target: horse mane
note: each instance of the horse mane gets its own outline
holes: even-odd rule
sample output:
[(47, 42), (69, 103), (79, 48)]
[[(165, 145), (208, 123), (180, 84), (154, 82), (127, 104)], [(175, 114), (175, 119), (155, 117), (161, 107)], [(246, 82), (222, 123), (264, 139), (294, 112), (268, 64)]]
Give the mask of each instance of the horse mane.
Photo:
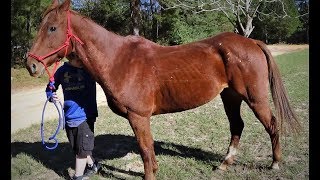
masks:
[(42, 16), (42, 19), (49, 13), (57, 8), (57, 6), (50, 6), (43, 12), (41, 18)]
[(46, 9), (42, 14), (42, 18), (44, 18), (47, 14), (56, 9), (60, 7), (61, 7), (61, 6), (63, 2), (62, 0), (58, 0), (59, 3), (57, 4), (53, 4)]

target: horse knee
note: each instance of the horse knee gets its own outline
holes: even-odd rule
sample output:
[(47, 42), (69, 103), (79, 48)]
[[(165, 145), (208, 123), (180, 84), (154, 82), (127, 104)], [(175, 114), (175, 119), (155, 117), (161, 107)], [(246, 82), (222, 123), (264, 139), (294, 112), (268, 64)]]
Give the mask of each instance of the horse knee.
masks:
[(144, 162), (147, 162), (151, 160), (151, 154), (150, 149), (146, 148), (141, 148), (141, 152), (142, 158)]

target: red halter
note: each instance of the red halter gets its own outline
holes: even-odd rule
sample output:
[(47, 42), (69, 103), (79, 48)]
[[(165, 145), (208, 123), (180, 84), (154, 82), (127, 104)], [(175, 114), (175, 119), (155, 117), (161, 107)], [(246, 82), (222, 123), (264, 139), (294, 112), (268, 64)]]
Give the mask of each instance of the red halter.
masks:
[[(29, 52), (28, 54), (28, 58), (29, 56), (35, 59), (43, 64), (49, 76), (50, 81), (54, 81), (54, 79), (53, 74), (55, 73), (50, 74), (50, 73), (47, 66), (43, 63), (43, 60), (52, 55), (60, 51), (61, 49), (66, 48), (64, 56), (65, 57), (67, 53), (68, 47), (70, 45), (70, 41), (71, 37), (73, 37), (82, 45), (84, 44), (77, 36), (73, 34), (71, 29), (70, 22), (70, 12), (68, 9), (67, 14), (67, 38), (64, 44), (60, 47), (44, 56), (38, 56)], [(55, 64), (53, 71), (54, 72), (56, 71), (58, 64), (61, 61), (56, 61)]]

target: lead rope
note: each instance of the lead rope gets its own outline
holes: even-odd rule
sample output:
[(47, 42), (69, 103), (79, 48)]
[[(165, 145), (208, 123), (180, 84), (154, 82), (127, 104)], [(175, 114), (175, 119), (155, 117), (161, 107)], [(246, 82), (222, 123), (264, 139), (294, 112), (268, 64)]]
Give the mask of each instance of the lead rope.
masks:
[[(58, 145), (58, 141), (56, 137), (60, 130), (61, 125), (62, 125), (64, 130), (65, 126), (65, 122), (64, 117), (63, 106), (61, 102), (60, 101), (52, 100), (58, 112), (59, 116), (59, 118), (58, 125), (54, 134), (50, 137), (49, 136), (49, 141), (52, 140), (56, 141), (55, 142), (55, 145), (51, 147), (47, 146), (44, 139), (44, 116), (46, 107), (48, 102), (52, 96), (52, 95), (48, 97), (44, 105), (42, 113), (42, 118), (40, 130), (41, 134), (42, 144), (46, 149), (51, 150), (55, 149)], [(55, 89), (54, 86), (54, 82), (51, 77), (50, 80), (49, 87), (51, 92)]]

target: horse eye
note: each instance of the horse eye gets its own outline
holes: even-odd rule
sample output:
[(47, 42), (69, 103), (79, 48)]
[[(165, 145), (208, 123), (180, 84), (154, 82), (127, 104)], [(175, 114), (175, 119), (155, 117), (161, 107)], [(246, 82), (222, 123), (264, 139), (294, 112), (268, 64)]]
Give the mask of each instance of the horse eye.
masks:
[(50, 32), (54, 32), (56, 29), (56, 27), (50, 27), (49, 31), (50, 29)]

